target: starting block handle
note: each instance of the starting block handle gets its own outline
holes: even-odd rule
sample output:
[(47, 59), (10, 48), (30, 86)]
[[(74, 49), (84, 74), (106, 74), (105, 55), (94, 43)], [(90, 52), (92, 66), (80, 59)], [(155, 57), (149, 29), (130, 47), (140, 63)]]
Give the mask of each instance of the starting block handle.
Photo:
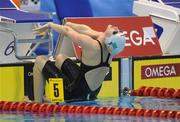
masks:
[[(48, 48), (47, 46), (48, 50), (48, 56), (51, 56), (53, 52), (53, 39), (51, 31), (49, 30), (48, 34), (44, 37), (40, 38), (30, 39), (19, 39), (15, 38), (14, 42), (14, 46), (15, 56), (16, 58), (21, 60), (24, 59), (32, 59), (36, 58), (36, 55), (32, 55), (34, 50), (41, 44), (44, 43), (48, 43)], [(22, 56), (18, 55), (18, 44), (26, 44), (29, 43), (34, 44), (34, 46), (31, 46), (26, 55)]]

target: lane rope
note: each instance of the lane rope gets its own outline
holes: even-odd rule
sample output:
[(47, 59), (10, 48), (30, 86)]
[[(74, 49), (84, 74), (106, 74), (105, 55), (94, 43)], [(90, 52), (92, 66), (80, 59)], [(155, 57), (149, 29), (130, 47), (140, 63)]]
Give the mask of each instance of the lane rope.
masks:
[(143, 86), (139, 88), (140, 89), (132, 90), (128, 91), (131, 93), (128, 93), (132, 96), (151, 96), (161, 98), (180, 98), (180, 89), (168, 88), (153, 87), (149, 87)]
[(71, 105), (61, 105), (42, 103), (37, 103), (19, 102), (1, 101), (0, 102), (0, 111), (19, 111), (30, 112), (49, 113), (59, 113), (57, 112), (64, 113), (70, 113), (93, 114), (98, 114), (115, 115), (128, 116), (145, 117), (149, 117), (172, 119), (180, 119), (180, 111), (164, 110), (143, 109), (125, 108), (113, 107), (107, 106), (109, 107), (103, 106), (89, 106)]

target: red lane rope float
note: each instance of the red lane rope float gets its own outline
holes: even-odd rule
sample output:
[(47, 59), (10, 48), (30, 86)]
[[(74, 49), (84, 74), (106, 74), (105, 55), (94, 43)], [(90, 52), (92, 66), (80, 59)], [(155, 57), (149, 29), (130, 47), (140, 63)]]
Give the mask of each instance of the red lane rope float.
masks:
[(113, 112), (115, 108), (111, 107), (108, 107), (104, 114), (113, 114)]
[(122, 110), (119, 115), (128, 116), (126, 115), (131, 114), (130, 111), (132, 109), (128, 108), (122, 108)]
[[(82, 113), (84, 107), (82, 106), (77, 106), (76, 110), (75, 108), (75, 113)], [(92, 112), (91, 111), (91, 113), (92, 113)]]
[(106, 106), (108, 107), (102, 106), (87, 106), (69, 105), (62, 105), (39, 103), (32, 103), (20, 102), (16, 102), (0, 101), (0, 111), (24, 111), (31, 112), (50, 113), (56, 113), (60, 112), (61, 113), (72, 113), (91, 114), (98, 114), (117, 115), (128, 116), (147, 117), (151, 117), (173, 119), (180, 119), (180, 111), (162, 110), (144, 109), (125, 108), (112, 107)]
[(2, 102), (4, 103), (2, 107), (2, 110), (5, 111), (9, 110), (10, 106), (11, 106), (12, 102)]
[(90, 111), (90, 113), (95, 114), (97, 114), (99, 107), (95, 106), (93, 106)]
[(162, 98), (180, 98), (180, 89), (168, 88), (151, 87), (150, 87), (143, 86), (139, 88), (140, 89), (130, 91), (130, 95), (133, 96), (150, 96)]
[(92, 106), (85, 106), (82, 111), (82, 113), (88, 114), (88, 112), (89, 114), (92, 108)]
[(75, 113), (75, 111), (77, 108), (78, 107), (73, 105), (69, 107), (68, 112), (69, 113)]
[(144, 116), (145, 110), (146, 109), (138, 109), (136, 112), (136, 116), (140, 116), (138, 117), (143, 116)]
[[(17, 107), (19, 103), (15, 102), (13, 103), (12, 103), (9, 109), (11, 111), (16, 111)], [(0, 110), (1, 110), (1, 109), (0, 108)]]

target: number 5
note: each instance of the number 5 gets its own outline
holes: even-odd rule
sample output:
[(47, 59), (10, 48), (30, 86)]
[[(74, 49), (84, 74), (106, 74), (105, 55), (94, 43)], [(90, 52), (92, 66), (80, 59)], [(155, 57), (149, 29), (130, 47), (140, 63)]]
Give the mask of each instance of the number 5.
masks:
[(54, 95), (55, 97), (59, 97), (59, 93), (58, 84), (56, 83), (54, 83), (53, 87), (54, 85)]

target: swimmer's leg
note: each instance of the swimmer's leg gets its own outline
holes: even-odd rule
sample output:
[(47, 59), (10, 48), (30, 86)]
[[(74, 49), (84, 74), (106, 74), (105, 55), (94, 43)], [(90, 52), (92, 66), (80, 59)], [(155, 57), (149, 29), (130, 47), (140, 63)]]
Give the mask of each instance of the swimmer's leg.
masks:
[(33, 70), (34, 89), (34, 101), (37, 102), (42, 102), (43, 100), (44, 93), (46, 80), (48, 80), (50, 78), (62, 77), (60, 73), (60, 70), (63, 63), (67, 58), (66, 56), (62, 55), (58, 55), (55, 60), (55, 66), (52, 62), (48, 61), (48, 58), (44, 56), (38, 56), (36, 59)]
[(33, 73), (34, 87), (34, 101), (37, 102), (42, 102), (43, 97), (45, 88), (45, 79), (43, 75), (42, 70), (48, 60), (49, 59), (44, 56), (38, 56), (35, 61), (33, 69)]
[(62, 65), (64, 62), (68, 57), (64, 55), (61, 55), (61, 54), (55, 57), (55, 65), (60, 71), (62, 67)]

